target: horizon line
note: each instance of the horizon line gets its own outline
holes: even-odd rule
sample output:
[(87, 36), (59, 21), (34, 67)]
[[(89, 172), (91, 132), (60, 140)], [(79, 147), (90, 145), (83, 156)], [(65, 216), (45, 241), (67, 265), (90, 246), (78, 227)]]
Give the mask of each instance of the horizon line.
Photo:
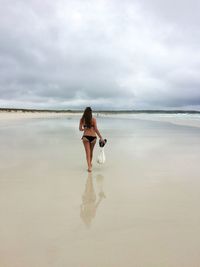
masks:
[[(125, 113), (137, 112), (140, 113), (144, 112), (155, 113), (161, 112), (164, 113), (200, 113), (200, 110), (184, 110), (174, 109), (170, 110), (162, 109), (123, 109), (115, 110), (117, 109), (112, 110), (102, 109), (103, 110), (94, 109), (93, 112), (103, 113), (107, 112), (108, 113), (118, 113), (116, 112)], [(62, 112), (71, 113), (75, 112), (75, 113), (79, 112), (83, 112), (84, 109), (46, 109), (28, 108), (0, 108), (0, 111), (11, 111), (34, 112)]]

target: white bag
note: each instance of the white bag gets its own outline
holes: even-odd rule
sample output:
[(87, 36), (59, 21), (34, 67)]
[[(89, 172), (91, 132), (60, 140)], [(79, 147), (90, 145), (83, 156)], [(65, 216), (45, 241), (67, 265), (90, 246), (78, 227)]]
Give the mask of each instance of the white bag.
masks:
[(106, 157), (105, 156), (104, 147), (101, 147), (100, 150), (100, 152), (97, 158), (97, 163), (101, 164), (105, 163)]

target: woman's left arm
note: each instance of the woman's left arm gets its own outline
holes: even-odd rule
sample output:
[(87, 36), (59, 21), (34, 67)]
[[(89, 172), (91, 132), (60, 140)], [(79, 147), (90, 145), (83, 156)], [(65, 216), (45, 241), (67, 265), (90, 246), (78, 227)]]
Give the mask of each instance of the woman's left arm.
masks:
[(80, 131), (84, 131), (82, 120), (83, 119), (80, 119), (79, 128)]

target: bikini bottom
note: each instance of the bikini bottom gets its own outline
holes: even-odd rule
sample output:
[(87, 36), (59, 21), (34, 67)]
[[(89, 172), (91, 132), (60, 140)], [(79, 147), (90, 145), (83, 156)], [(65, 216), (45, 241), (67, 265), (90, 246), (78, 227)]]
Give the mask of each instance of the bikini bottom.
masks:
[(83, 139), (84, 136), (90, 143), (96, 139), (98, 137), (94, 136), (85, 135), (81, 138)]

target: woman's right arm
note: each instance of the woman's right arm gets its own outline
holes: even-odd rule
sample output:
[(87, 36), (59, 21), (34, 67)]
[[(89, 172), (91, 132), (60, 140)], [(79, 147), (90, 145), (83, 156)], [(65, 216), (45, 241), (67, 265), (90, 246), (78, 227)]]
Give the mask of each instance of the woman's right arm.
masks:
[(93, 118), (94, 122), (93, 120), (94, 128), (94, 129), (99, 138), (103, 141), (103, 138), (100, 133), (97, 127), (97, 123), (95, 118)]

